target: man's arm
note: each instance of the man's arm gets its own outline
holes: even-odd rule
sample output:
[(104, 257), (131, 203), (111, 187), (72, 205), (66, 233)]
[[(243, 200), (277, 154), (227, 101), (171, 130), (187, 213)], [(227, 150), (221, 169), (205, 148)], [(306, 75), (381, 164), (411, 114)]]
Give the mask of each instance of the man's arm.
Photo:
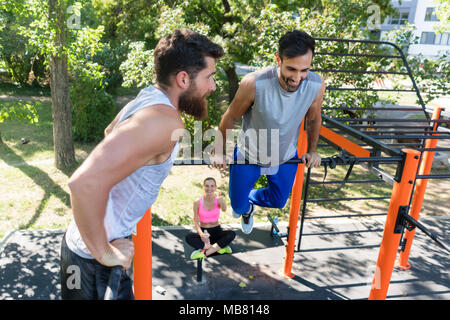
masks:
[(307, 153), (301, 157), (306, 163), (307, 168), (320, 166), (321, 162), (321, 158), (316, 151), (321, 129), (322, 121), (321, 115), (323, 98), (325, 90), (325, 84), (322, 78), (322, 85), (320, 90), (316, 98), (311, 105), (306, 115), (305, 122), (306, 120), (306, 130), (307, 134), (308, 146)]
[[(226, 149), (226, 145), (227, 131), (233, 128), (235, 122), (242, 117), (243, 114), (253, 105), (256, 89), (254, 73), (249, 73), (242, 80), (234, 98), (227, 110), (222, 117), (219, 127), (219, 131), (223, 140), (216, 139), (214, 150), (214, 152), (217, 157), (215, 160), (219, 160), (218, 157), (223, 161)], [(213, 167), (224, 167), (227, 165), (223, 162), (215, 163), (213, 159)]]
[(108, 241), (104, 224), (104, 219), (109, 193), (112, 187), (157, 156), (168, 152), (176, 142), (171, 140), (172, 131), (180, 127), (180, 122), (175, 115), (175, 111), (163, 106), (156, 106), (139, 111), (128, 120), (122, 123), (96, 147), (85, 161), (75, 172), (69, 180), (72, 208), (76, 224), (84, 241), (94, 258), (104, 265), (123, 265), (128, 264), (127, 258), (112, 245)]
[(125, 108), (121, 108), (123, 109), (118, 113), (114, 119), (107, 127), (104, 131), (104, 133), (105, 137), (110, 134), (112, 130), (124, 112)]

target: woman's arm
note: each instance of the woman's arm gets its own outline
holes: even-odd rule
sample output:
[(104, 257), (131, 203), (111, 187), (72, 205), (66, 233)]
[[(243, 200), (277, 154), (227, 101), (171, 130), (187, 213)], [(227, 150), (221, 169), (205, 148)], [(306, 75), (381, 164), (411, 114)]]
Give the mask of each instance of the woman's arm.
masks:
[(220, 208), (224, 213), (227, 209), (227, 204), (225, 199), (222, 195), (222, 194), (221, 192), (218, 199), (218, 203)]
[(206, 242), (209, 237), (209, 235), (204, 234), (200, 227), (200, 221), (198, 211), (199, 213), (200, 200), (198, 200), (194, 202), (193, 209), (194, 213), (193, 215), (193, 219), (194, 227), (199, 236), (201, 237), (202, 241)]

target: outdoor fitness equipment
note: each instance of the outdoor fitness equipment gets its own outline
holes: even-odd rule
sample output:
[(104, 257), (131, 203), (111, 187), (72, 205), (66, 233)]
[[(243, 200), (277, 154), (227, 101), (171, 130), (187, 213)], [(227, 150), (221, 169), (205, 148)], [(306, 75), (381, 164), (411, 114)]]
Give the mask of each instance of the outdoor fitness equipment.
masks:
[[(450, 140), (450, 132), (438, 131), (438, 125), (450, 125), (450, 120), (441, 119), (442, 108), (431, 110), (426, 108), (402, 50), (392, 43), (380, 41), (316, 38), (317, 43), (333, 42), (327, 47), (350, 46), (343, 52), (317, 52), (316, 55), (382, 59), (401, 59), (403, 63), (401, 71), (377, 71), (342, 69), (311, 69), (321, 73), (362, 73), (406, 75), (412, 83), (412, 89), (386, 89), (347, 87), (327, 87), (327, 91), (378, 91), (415, 93), (419, 101), (420, 107), (402, 108), (364, 108), (364, 110), (378, 111), (382, 110), (418, 112), (425, 119), (400, 119), (371, 117), (361, 118), (332, 118), (325, 114), (321, 115), (324, 122), (320, 132), (320, 138), (329, 146), (333, 146), (340, 152), (340, 156), (322, 159), (322, 165), (361, 165), (379, 176), (381, 181), (393, 186), (390, 197), (369, 197), (375, 199), (390, 198), (372, 287), (369, 293), (369, 299), (385, 299), (396, 260), (397, 251), (400, 247), (398, 266), (405, 269), (409, 267), (408, 259), (414, 234), (414, 227), (418, 227), (445, 249), (449, 248), (418, 222), (428, 179), (440, 178), (450, 178), (450, 174), (430, 175), (433, 158), (436, 151), (450, 151), (448, 148), (437, 148), (437, 140)], [(152, 299), (151, 209), (149, 209), (137, 226), (137, 235), (132, 237), (135, 245), (134, 268), (134, 289), (136, 299)], [(294, 160), (298, 167), (291, 195), (286, 251), (282, 274), (286, 277), (293, 277), (292, 268), (296, 234), (305, 174), (305, 164), (300, 160)], [(320, 200), (307, 198), (309, 186), (318, 183), (327, 184), (338, 183), (342, 184), (363, 183), (370, 181), (353, 181), (347, 176), (344, 181), (316, 182), (310, 180), (310, 170), (308, 170), (303, 204), (298, 247), (300, 250), (300, 241), (307, 203)], [(298, 141), (297, 151), (299, 155), (306, 153), (307, 137), (302, 123)], [(380, 46), (390, 46), (396, 54), (372, 54), (371, 45)], [(351, 107), (332, 108), (325, 105), (323, 111), (337, 109), (345, 111), (362, 110), (361, 106)], [(396, 165), (396, 171), (394, 175), (379, 166), (388, 164)], [(175, 165), (205, 165), (204, 160), (190, 163), (175, 163)], [(340, 199), (320, 199), (324, 201), (342, 201), (355, 199), (342, 198)], [(352, 53), (357, 46), (364, 48), (362, 53)], [(400, 139), (410, 141), (400, 143)], [(377, 183), (378, 179), (369, 182)]]

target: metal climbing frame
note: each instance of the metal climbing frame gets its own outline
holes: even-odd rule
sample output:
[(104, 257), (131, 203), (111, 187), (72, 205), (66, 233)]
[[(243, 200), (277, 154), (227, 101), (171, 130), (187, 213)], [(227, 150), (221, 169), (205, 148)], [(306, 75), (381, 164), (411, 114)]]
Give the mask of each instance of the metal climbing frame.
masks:
[[(450, 124), (450, 120), (442, 120), (440, 114), (442, 110), (438, 108), (434, 111), (432, 120), (428, 113), (416, 83), (403, 53), (394, 43), (376, 41), (317, 38), (317, 43), (360, 44), (366, 46), (391, 46), (397, 54), (374, 54), (368, 49), (364, 52), (354, 53), (348, 52), (317, 52), (316, 55), (326, 55), (348, 57), (359, 57), (402, 60), (404, 69), (400, 71), (383, 71), (324, 68), (311, 70), (322, 74), (337, 73), (355, 74), (359, 73), (378, 74), (391, 74), (408, 76), (412, 84), (412, 89), (383, 89), (348, 87), (327, 87), (327, 91), (377, 91), (410, 92), (415, 93), (418, 98), (420, 106), (416, 108), (404, 108), (396, 111), (412, 111), (420, 113), (424, 119), (398, 119), (373, 117), (361, 118), (333, 118), (323, 114), (324, 124), (321, 129), (321, 139), (341, 152), (340, 156), (321, 159), (323, 166), (347, 165), (362, 165), (379, 176), (381, 181), (389, 183), (393, 186), (389, 207), (387, 211), (385, 226), (372, 287), (368, 299), (385, 299), (399, 246), (401, 243), (400, 265), (406, 268), (410, 248), (414, 234), (414, 221), (417, 221), (425, 192), (427, 178), (449, 178), (450, 174), (430, 175), (434, 152), (447, 150), (435, 147), (438, 139), (450, 139), (449, 134), (438, 131), (439, 124)], [(134, 269), (135, 298), (144, 300), (152, 298), (151, 225), (151, 210), (149, 209), (137, 226), (137, 236), (132, 236), (135, 244)], [(285, 261), (281, 274), (285, 277), (293, 277), (292, 266), (305, 171), (305, 164), (298, 160), (298, 167), (291, 196), (290, 209)], [(307, 138), (302, 122), (297, 149), (299, 155), (306, 153), (307, 145)], [(305, 197), (302, 208), (303, 216), (308, 202), (306, 189), (316, 182), (308, 181), (305, 187)], [(396, 164), (395, 174), (380, 168), (384, 164)], [(360, 110), (361, 106), (347, 107), (336, 108), (345, 111)], [(363, 109), (369, 111), (383, 111), (376, 107)], [(393, 139), (411, 140), (411, 142), (392, 142)], [(352, 181), (347, 177), (346, 183), (362, 183), (365, 181)], [(204, 166), (204, 161), (191, 164)], [(332, 110), (325, 103), (323, 110)], [(407, 208), (411, 208), (409, 216)], [(334, 181), (330, 183), (344, 183)]]
[[(382, 241), (372, 287), (369, 299), (385, 299), (399, 246), (400, 244), (400, 254), (396, 265), (403, 269), (409, 268), (408, 259), (414, 234), (414, 227), (418, 227), (445, 249), (450, 250), (438, 238), (418, 222), (419, 215), (426, 189), (427, 180), (434, 178), (449, 178), (450, 174), (440, 174), (430, 175), (434, 155), (436, 151), (450, 151), (450, 148), (437, 148), (437, 141), (450, 140), (450, 131), (438, 131), (440, 124), (449, 124), (450, 120), (443, 120), (441, 116), (442, 108), (431, 110), (426, 108), (416, 83), (403, 53), (395, 44), (387, 42), (356, 40), (328, 39), (320, 38), (317, 41), (362, 44), (370, 52), (370, 46), (388, 45), (392, 47), (397, 54), (382, 54), (338, 52), (318, 52), (317, 55), (328, 55), (352, 57), (364, 57), (402, 60), (404, 71), (375, 71), (340, 69), (314, 69), (325, 74), (330, 72), (353, 73), (389, 74), (409, 76), (413, 89), (391, 89), (340, 87), (326, 87), (330, 90), (408, 92), (415, 93), (419, 102), (419, 107), (406, 107), (384, 108), (380, 107), (364, 108), (358, 106), (328, 107), (324, 101), (324, 110), (339, 110), (351, 113), (359, 109), (368, 112), (411, 112), (422, 117), (411, 119), (373, 116), (367, 117), (331, 117), (323, 115), (324, 125), (321, 131), (321, 140), (325, 141), (327, 146), (333, 146), (342, 153), (336, 159), (351, 165), (343, 181), (310, 181), (310, 169), (307, 173), (301, 213), (297, 250), (300, 250), (307, 203), (318, 202), (390, 199)], [(386, 182), (393, 186), (391, 196), (376, 197), (309, 199), (308, 192), (311, 185), (339, 184), (338, 190), (346, 184), (361, 183), (381, 183)], [(357, 161), (379, 177), (379, 179), (363, 180), (350, 180), (349, 176), (355, 162), (349, 156), (361, 160)], [(382, 154), (402, 158), (396, 164), (395, 175), (379, 167), (383, 162)], [(383, 212), (357, 215), (346, 215), (346, 217), (383, 215)], [(363, 162), (361, 157), (369, 155), (373, 161)], [(336, 216), (309, 217), (311, 218), (331, 218)], [(295, 224), (289, 224), (290, 231)], [(428, 113), (432, 111), (432, 118)]]

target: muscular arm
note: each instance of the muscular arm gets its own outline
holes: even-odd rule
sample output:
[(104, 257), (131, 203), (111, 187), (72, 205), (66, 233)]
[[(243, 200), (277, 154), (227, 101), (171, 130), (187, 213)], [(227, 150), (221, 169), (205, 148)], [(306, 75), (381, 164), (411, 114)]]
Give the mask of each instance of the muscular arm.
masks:
[(325, 85), (322, 79), (322, 85), (320, 90), (316, 98), (311, 105), (311, 106), (307, 113), (305, 119), (308, 144), (307, 154), (303, 157), (307, 159), (307, 167), (315, 167), (320, 165), (320, 156), (317, 155), (316, 151), (321, 129), (322, 121), (321, 115), (323, 98), (325, 90)]
[(245, 75), (242, 80), (234, 98), (229, 107), (222, 117), (221, 121), (219, 125), (219, 130), (223, 138), (222, 145), (216, 143), (215, 148), (216, 155), (221, 151), (225, 154), (226, 144), (227, 130), (232, 129), (236, 121), (241, 118), (244, 113), (253, 105), (254, 101), (256, 87), (255, 84), (255, 78), (253, 73)]
[(108, 126), (104, 131), (105, 137), (110, 134), (112, 130), (124, 112), (125, 108), (121, 108), (123, 109), (117, 114), (115, 118)]
[(176, 142), (171, 140), (171, 135), (174, 130), (180, 127), (180, 120), (175, 116), (174, 111), (164, 106), (155, 106), (140, 111), (128, 120), (122, 123), (96, 147), (85, 161), (75, 172), (69, 180), (72, 207), (74, 218), (84, 242), (95, 259), (104, 264), (108, 265), (108, 259), (113, 249), (108, 241), (104, 224), (104, 220), (109, 192), (113, 186), (122, 180), (157, 156), (168, 152)]

